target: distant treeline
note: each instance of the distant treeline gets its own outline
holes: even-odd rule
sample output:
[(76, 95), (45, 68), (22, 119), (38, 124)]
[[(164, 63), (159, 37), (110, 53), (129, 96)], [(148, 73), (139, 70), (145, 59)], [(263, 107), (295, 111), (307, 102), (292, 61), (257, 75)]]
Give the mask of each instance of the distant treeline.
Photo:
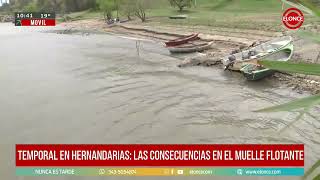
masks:
[(10, 0), (10, 4), (4, 4), (3, 7), (0, 7), (0, 11), (53, 11), (59, 13), (67, 13), (81, 11), (91, 9), (96, 10), (100, 10), (100, 7), (106, 4), (108, 4), (114, 6), (117, 4), (122, 4), (122, 5), (126, 4), (139, 3), (145, 3), (150, 4), (147, 2), (152, 2), (156, 6), (159, 4), (163, 4), (163, 2), (168, 2), (168, 0), (133, 0), (132, 2), (123, 0)]
[[(10, 12), (10, 13), (19, 11), (32, 12), (55, 12), (61, 14), (67, 14), (73, 12), (77, 12), (86, 10), (90, 10), (99, 11), (103, 12), (105, 19), (110, 19), (114, 17), (113, 12), (116, 12), (116, 17), (119, 17), (120, 14), (126, 17), (130, 20), (131, 16), (135, 16), (144, 21), (146, 20), (146, 10), (155, 7), (160, 7), (157, 5), (165, 4), (169, 2), (168, 0), (10, 0), (10, 4), (5, 4), (0, 8), (0, 12)], [(183, 0), (180, 2), (191, 2), (191, 0)]]
[(97, 8), (96, 0), (10, 0), (10, 9), (14, 11), (45, 11), (49, 12), (66, 13), (71, 12), (80, 11), (88, 9), (93, 9)]
[[(144, 3), (149, 3), (149, 5), (151, 1), (153, 5), (158, 6), (158, 4), (162, 4), (165, 2), (170, 2), (171, 5), (177, 7), (181, 10), (186, 7), (190, 7), (192, 3), (198, 2), (199, 4), (204, 3), (208, 3), (208, 0), (149, 0), (149, 2), (146, 0), (134, 0), (131, 2), (124, 0), (10, 0), (10, 5), (6, 4), (0, 7), (0, 11), (53, 11), (59, 13), (66, 13), (86, 10), (89, 9), (99, 10), (102, 3), (104, 7), (107, 4), (112, 5), (119, 5), (119, 4), (123, 5), (128, 4), (132, 7), (132, 2), (142, 4), (141, 1)], [(320, 6), (320, 0), (308, 0), (308, 1)], [(294, 2), (298, 2), (301, 0), (288, 0)], [(216, 2), (217, 0), (212, 0), (212, 3)], [(219, 0), (219, 1), (223, 2), (228, 0)], [(258, 1), (262, 1), (264, 0), (260, 0)], [(266, 0), (265, 1), (270, 1)]]

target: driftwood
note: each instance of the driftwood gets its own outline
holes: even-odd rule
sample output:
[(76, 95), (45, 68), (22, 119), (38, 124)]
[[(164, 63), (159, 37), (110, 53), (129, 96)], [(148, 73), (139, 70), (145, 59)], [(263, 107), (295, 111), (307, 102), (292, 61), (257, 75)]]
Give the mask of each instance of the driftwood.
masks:
[[(211, 66), (221, 64), (221, 58), (200, 53), (199, 54), (195, 56), (190, 58), (186, 58), (182, 63), (178, 65), (178, 67), (182, 67), (199, 66)], [(262, 43), (263, 42), (255, 41), (249, 46), (241, 46), (237, 49), (231, 51), (230, 55), (238, 53), (256, 46)]]
[(211, 66), (216, 65), (221, 63), (221, 59), (219, 58), (214, 57), (210, 57), (205, 54), (200, 54), (198, 55), (190, 58), (186, 58), (182, 63), (178, 65), (178, 67), (182, 67), (199, 66)]

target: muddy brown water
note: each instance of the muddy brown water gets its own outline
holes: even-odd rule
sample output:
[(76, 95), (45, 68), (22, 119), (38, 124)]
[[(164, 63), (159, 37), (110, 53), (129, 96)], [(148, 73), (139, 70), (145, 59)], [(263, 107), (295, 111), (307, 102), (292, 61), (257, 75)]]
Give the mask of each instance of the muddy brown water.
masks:
[[(171, 55), (160, 43), (141, 39), (139, 54), (137, 50), (137, 39), (103, 34), (69, 34), (43, 33), (42, 29), (16, 28), (9, 24), (0, 24), (0, 141), (3, 146), (12, 148), (15, 143), (175, 143), (263, 143), (304, 143), (306, 150), (306, 167), (310, 167), (320, 156), (320, 110), (316, 107), (297, 121), (298, 112), (254, 113), (253, 110), (289, 101), (309, 94), (298, 94), (287, 88), (267, 80), (256, 82), (248, 82), (237, 73), (225, 72), (219, 68), (191, 67), (181, 69), (177, 66), (183, 57)], [(14, 157), (6, 156), (8, 163), (1, 163), (0, 169), (14, 165)], [(12, 174), (4, 177), (11, 180)], [(7, 172), (13, 172), (11, 167)]]

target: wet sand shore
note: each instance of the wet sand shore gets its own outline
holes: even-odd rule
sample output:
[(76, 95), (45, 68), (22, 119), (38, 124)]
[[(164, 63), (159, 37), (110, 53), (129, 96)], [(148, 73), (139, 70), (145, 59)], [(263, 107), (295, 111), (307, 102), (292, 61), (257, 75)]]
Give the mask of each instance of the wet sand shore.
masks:
[[(257, 113), (253, 110), (287, 102), (310, 95), (307, 93), (299, 94), (287, 88), (274, 85), (274, 79), (250, 83), (236, 73), (225, 73), (218, 67), (191, 67), (184, 69), (176, 67), (183, 60), (171, 55), (161, 44), (164, 40), (157, 39), (159, 37), (171, 39), (177, 37), (168, 35), (138, 35), (139, 31), (129, 31), (129, 35), (116, 31), (117, 27), (107, 28), (99, 21), (89, 27), (85, 21), (82, 26), (66, 24), (54, 29), (60, 30), (53, 33), (42, 33), (46, 28), (15, 28), (12, 24), (0, 25), (0, 35), (5, 45), (0, 55), (1, 63), (4, 68), (1, 87), (2, 91), (0, 98), (2, 101), (0, 111), (2, 122), (1, 135), (3, 144), (22, 143), (62, 143), (99, 144), (128, 143), (148, 144), (153, 143), (174, 143), (193, 144), (200, 143), (217, 144), (225, 142), (239, 144), (265, 144), (284, 143), (305, 144), (306, 150), (305, 169), (310, 168), (320, 156), (319, 152), (319, 108), (315, 108), (309, 113), (303, 116), (299, 112)], [(239, 46), (239, 43), (217, 40), (213, 50), (205, 54), (216, 56), (217, 52), (223, 54)], [(139, 56), (134, 48), (140, 39), (143, 47)], [(18, 43), (25, 46), (16, 54), (15, 48)], [(8, 173), (14, 174), (9, 170), (3, 174), (6, 179), (13, 179)], [(14, 164), (13, 155), (6, 162)], [(75, 34), (67, 35), (55, 33), (74, 32)], [(29, 43), (41, 45), (36, 48)], [(61, 177), (66, 180), (72, 177)]]
[[(60, 25), (68, 30), (75, 31), (91, 32), (112, 33), (120, 35), (124, 35), (141, 38), (145, 38), (162, 43), (169, 40), (186, 35), (197, 32), (202, 41), (215, 41), (212, 49), (206, 51), (201, 55), (197, 57), (188, 57), (182, 64), (182, 66), (193, 66), (197, 65), (204, 66), (217, 66), (217, 59), (222, 57), (237, 49), (250, 46), (255, 43), (264, 42), (280, 36), (287, 35), (293, 36), (295, 48), (294, 54), (291, 60), (293, 62), (318, 63), (320, 64), (320, 52), (314, 50), (320, 49), (320, 45), (314, 43), (310, 41), (299, 38), (291, 31), (285, 31), (281, 32), (260, 30), (211, 27), (206, 26), (188, 27), (182, 27), (169, 25), (165, 25), (155, 22), (142, 23), (135, 21), (109, 26), (105, 24), (102, 20), (90, 19), (92, 20), (84, 20), (62, 23)], [(314, 94), (320, 93), (320, 77), (314, 76), (309, 76), (297, 74), (278, 73), (268, 78), (271, 80), (287, 86), (300, 93), (307, 92)], [(304, 28), (318, 29), (318, 27), (308, 25)]]

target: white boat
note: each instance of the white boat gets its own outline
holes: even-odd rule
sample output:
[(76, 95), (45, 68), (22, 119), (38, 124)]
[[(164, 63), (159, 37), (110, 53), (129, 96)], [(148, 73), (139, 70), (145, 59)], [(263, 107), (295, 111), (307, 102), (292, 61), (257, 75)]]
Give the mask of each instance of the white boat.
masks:
[[(247, 79), (248, 80), (253, 81), (262, 79), (275, 73), (277, 71), (271, 70), (273, 69), (264, 68), (263, 66), (256, 64), (252, 64), (248, 63), (241, 69), (240, 70)], [(282, 62), (288, 61), (290, 60), (293, 54), (294, 47), (292, 43), (281, 50), (276, 52), (269, 56), (268, 57), (269, 60), (278, 61), (284, 61)]]
[[(293, 40), (291, 36), (284, 36), (261, 44), (257, 46), (241, 52), (239, 53), (234, 54), (226, 56), (222, 58), (222, 62), (224, 65), (226, 70), (227, 69), (238, 71), (245, 65), (249, 63), (252, 63), (257, 64), (258, 59), (259, 60), (266, 59), (270, 58), (271, 61), (275, 56), (276, 58), (279, 51), (283, 51), (287, 49), (292, 51), (292, 44)], [(286, 59), (291, 58), (292, 54), (291, 52), (290, 57), (286, 57)]]

